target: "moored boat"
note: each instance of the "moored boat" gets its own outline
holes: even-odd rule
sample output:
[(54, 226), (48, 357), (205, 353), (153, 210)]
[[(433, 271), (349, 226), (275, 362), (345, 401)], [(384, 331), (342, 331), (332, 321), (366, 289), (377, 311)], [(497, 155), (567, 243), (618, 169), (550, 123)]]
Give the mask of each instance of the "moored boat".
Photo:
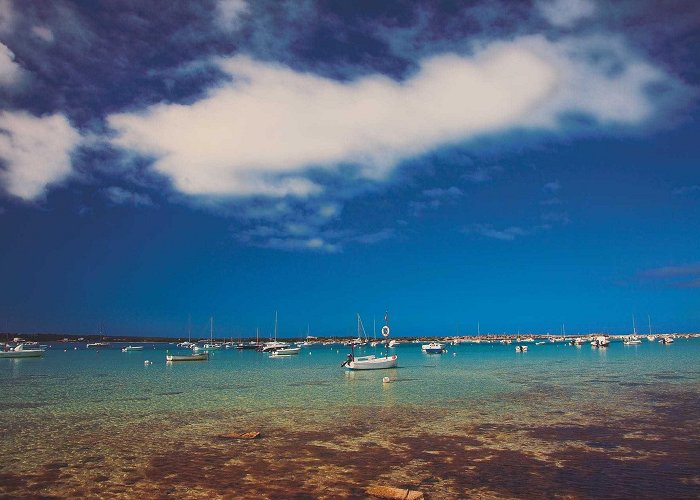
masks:
[(27, 349), (24, 348), (24, 344), (20, 344), (13, 348), (5, 347), (7, 350), (0, 352), (0, 358), (20, 358), (41, 357), (44, 353), (44, 349), (39, 348)]
[(209, 352), (205, 352), (200, 354), (178, 355), (172, 355), (166, 352), (166, 362), (189, 361), (203, 361), (209, 359)]
[(130, 345), (125, 347), (120, 351), (124, 352), (137, 351), (143, 351), (144, 347), (142, 346), (134, 346)]
[(350, 370), (366, 370), (383, 369), (396, 368), (399, 358), (395, 355), (389, 356), (388, 351), (389, 344), (388, 337), (390, 333), (390, 329), (388, 323), (388, 311), (385, 314), (385, 324), (380, 331), (385, 339), (386, 350), (384, 356), (379, 357), (375, 355), (362, 356), (356, 357), (354, 354), (354, 346), (351, 346), (351, 352), (346, 360), (340, 366), (345, 367)]
[(527, 352), (528, 350), (528, 346), (521, 345), (517, 345), (515, 348), (515, 351), (518, 352)]
[(424, 344), (422, 346), (422, 351), (427, 352), (425, 353), (438, 354), (443, 353), (445, 349), (443, 344), (436, 342), (430, 342), (432, 343)]
[(289, 356), (292, 355), (300, 354), (298, 353), (302, 350), (301, 349), (300, 347), (295, 347), (291, 346), (293, 347), (281, 348), (277, 349), (273, 351), (272, 350), (271, 357)]

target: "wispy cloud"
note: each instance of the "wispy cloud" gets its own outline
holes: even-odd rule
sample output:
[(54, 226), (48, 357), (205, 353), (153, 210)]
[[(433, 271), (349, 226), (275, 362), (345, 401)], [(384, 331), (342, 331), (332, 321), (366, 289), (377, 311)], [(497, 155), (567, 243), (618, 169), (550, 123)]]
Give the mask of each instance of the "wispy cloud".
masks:
[(692, 263), (688, 264), (667, 266), (645, 270), (638, 273), (638, 277), (644, 280), (660, 283), (666, 286), (676, 288), (696, 288), (700, 287), (700, 263)]
[(551, 212), (546, 212), (541, 215), (541, 220), (548, 223), (567, 225), (572, 222), (567, 212), (553, 211), (549, 211)]
[(463, 191), (455, 186), (452, 186), (448, 188), (436, 188), (423, 190), (422, 193), (423, 200), (409, 202), (409, 205), (414, 215), (418, 216), (427, 210), (433, 210), (437, 209), (445, 204), (452, 204), (459, 198), (463, 196)]
[(486, 166), (478, 167), (462, 175), (462, 177), (470, 182), (477, 184), (486, 182), (490, 181), (497, 175), (503, 172), (503, 167), (496, 165), (492, 166)]
[(113, 186), (103, 190), (104, 194), (110, 202), (116, 205), (150, 206), (153, 206), (153, 202), (150, 197), (146, 194), (132, 192), (117, 186)]
[(594, 15), (596, 11), (596, 6), (594, 2), (590, 0), (540, 0), (537, 4), (541, 14), (554, 26), (562, 28), (570, 28), (579, 22)]
[(484, 237), (505, 241), (512, 241), (520, 237), (526, 236), (533, 233), (535, 229), (527, 229), (517, 226), (511, 226), (501, 229), (497, 229), (489, 224), (475, 224), (463, 230), (465, 231), (463, 232), (477, 234)]
[(546, 192), (552, 193), (556, 193), (561, 189), (561, 185), (559, 181), (555, 180), (556, 181), (551, 181), (546, 183), (543, 188)]
[(686, 186), (683, 186), (676, 188), (672, 191), (672, 194), (679, 196), (687, 195), (696, 193), (700, 193), (700, 185), (690, 185)]

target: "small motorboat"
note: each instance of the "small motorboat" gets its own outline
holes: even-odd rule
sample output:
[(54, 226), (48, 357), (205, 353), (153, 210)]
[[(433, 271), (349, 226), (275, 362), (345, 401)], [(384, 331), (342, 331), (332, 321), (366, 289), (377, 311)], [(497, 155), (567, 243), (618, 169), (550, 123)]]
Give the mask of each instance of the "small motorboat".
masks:
[(101, 348), (108, 347), (109, 345), (109, 343), (103, 342), (93, 342), (95, 343), (90, 343), (86, 344), (86, 348), (90, 349), (91, 348)]
[(288, 347), (286, 348), (280, 348), (275, 350), (271, 353), (270, 357), (277, 357), (294, 355), (299, 354), (300, 350), (301, 352), (301, 347)]
[(27, 349), (24, 348), (24, 344), (20, 344), (13, 348), (11, 348), (5, 345), (5, 349), (8, 349), (0, 352), (0, 358), (20, 358), (41, 357), (44, 353), (44, 349), (39, 348)]
[(674, 342), (674, 341), (673, 337), (669, 336), (664, 336), (658, 341), (661, 343), (666, 344), (670, 344)]
[(591, 346), (595, 348), (597, 348), (608, 347), (609, 343), (610, 343), (608, 338), (604, 336), (596, 336), (591, 342)]
[(440, 354), (444, 352), (445, 350), (444, 345), (440, 343), (436, 342), (430, 342), (432, 343), (424, 344), (422, 346), (422, 350), (427, 353), (432, 354)]
[(518, 352), (526, 352), (528, 351), (528, 347), (523, 345), (518, 345), (515, 347), (515, 351)]
[(633, 345), (642, 344), (641, 340), (637, 337), (633, 335), (633, 336), (626, 337), (623, 341), (624, 346), (625, 345)]
[(203, 361), (209, 359), (209, 352), (204, 352), (200, 354), (182, 355), (172, 355), (166, 352), (166, 362), (191, 361)]
[(134, 346), (130, 345), (125, 347), (120, 351), (124, 352), (137, 351), (143, 351), (144, 347), (142, 346)]

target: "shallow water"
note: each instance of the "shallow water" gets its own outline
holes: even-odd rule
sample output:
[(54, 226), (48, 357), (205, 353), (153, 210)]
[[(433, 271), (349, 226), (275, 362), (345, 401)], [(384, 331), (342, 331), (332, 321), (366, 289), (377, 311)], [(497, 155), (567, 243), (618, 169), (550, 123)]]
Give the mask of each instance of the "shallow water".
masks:
[[(488, 497), (608, 497), (699, 498), (700, 487), (700, 340), (678, 340), (670, 346), (646, 342), (633, 347), (614, 342), (607, 350), (547, 343), (517, 354), (511, 344), (462, 344), (441, 355), (424, 355), (417, 343), (398, 346), (399, 369), (349, 373), (339, 368), (348, 351), (342, 347), (314, 346), (291, 358), (273, 359), (262, 353), (230, 350), (214, 352), (208, 362), (165, 364), (165, 350), (174, 346), (147, 344), (145, 351), (122, 353), (118, 344), (102, 350), (85, 350), (84, 344), (53, 344), (42, 359), (0, 360), (0, 496), (195, 496), (364, 498), (367, 486), (381, 484), (419, 489), (431, 498)], [(217, 439), (217, 434), (240, 430), (259, 430), (263, 437), (252, 442)]]

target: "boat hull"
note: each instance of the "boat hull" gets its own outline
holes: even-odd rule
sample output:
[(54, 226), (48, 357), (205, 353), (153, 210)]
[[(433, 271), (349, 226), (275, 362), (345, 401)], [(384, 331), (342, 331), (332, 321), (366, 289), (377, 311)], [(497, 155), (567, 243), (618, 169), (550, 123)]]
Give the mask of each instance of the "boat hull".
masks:
[(370, 370), (396, 368), (398, 359), (396, 355), (388, 357), (361, 359), (351, 361), (346, 364), (347, 369), (354, 370)]
[(186, 355), (166, 355), (166, 361), (169, 362), (192, 361), (202, 361), (210, 359), (208, 353), (202, 353), (204, 354)]
[(298, 348), (284, 348), (278, 349), (272, 352), (271, 356), (277, 357), (280, 356), (288, 356), (295, 355), (300, 353), (301, 349), (301, 348), (296, 347)]
[(8, 351), (4, 352), (0, 352), (0, 359), (5, 358), (34, 358), (43, 356), (44, 352), (43, 350), (37, 350)]

